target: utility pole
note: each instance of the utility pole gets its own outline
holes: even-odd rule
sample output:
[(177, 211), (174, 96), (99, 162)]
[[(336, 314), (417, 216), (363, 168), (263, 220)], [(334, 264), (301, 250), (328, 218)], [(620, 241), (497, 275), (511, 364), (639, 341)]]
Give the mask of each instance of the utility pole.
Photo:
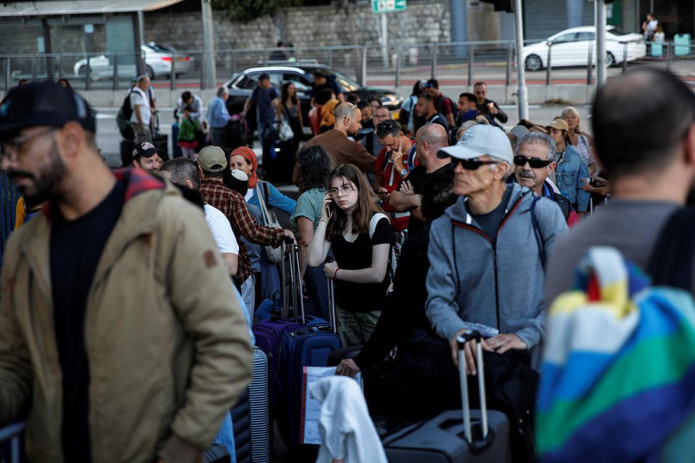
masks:
[(518, 109), (519, 119), (528, 119), (528, 91), (525, 78), (525, 63), (522, 62), (524, 41), (523, 38), (523, 25), (522, 4), (522, 0), (515, 0), (515, 16), (516, 26), (515, 28), (516, 40), (517, 72), (518, 86), (517, 94), (518, 98)]
[(201, 9), (203, 32), (203, 60), (201, 80), (201, 89), (215, 88), (216, 84), (215, 52), (213, 31), (212, 10), (209, 0), (201, 0)]
[(596, 51), (597, 83), (597, 87), (600, 87), (606, 84), (606, 66), (605, 62), (606, 58), (606, 5), (604, 0), (595, 0), (595, 12), (596, 34)]

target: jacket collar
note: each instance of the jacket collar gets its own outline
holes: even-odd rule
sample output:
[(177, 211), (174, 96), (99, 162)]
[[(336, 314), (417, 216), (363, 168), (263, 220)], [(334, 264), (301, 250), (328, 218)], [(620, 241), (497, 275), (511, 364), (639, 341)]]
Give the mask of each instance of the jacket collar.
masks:
[[(166, 183), (143, 170), (130, 168), (119, 170), (114, 173), (118, 181), (125, 184), (125, 203), (119, 219), (111, 233), (102, 254), (94, 276), (93, 285), (97, 283), (99, 279), (120, 255), (124, 247), (134, 239), (152, 234), (157, 218), (157, 210), (164, 196), (181, 196), (180, 192), (170, 183)], [(17, 247), (27, 258), (39, 280), (42, 290), (46, 291), (47, 295), (51, 295), (49, 258), (50, 252), (50, 233), (51, 229), (50, 214), (51, 203), (44, 206), (44, 217), (37, 217), (26, 225)]]

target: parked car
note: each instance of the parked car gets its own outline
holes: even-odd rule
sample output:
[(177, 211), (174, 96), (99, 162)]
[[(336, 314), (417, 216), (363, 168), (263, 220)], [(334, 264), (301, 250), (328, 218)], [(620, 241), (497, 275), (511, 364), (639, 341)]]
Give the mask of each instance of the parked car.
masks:
[[(355, 93), (363, 100), (368, 96), (376, 96), (380, 98), (383, 105), (391, 111), (396, 111), (400, 108), (403, 98), (399, 96), (393, 91), (370, 87), (362, 87), (357, 82), (340, 72), (314, 62), (305, 63), (296, 62), (289, 66), (274, 65), (262, 67), (251, 68), (239, 73), (235, 73), (224, 85), (229, 89), (229, 98), (227, 102), (229, 113), (240, 113), (246, 100), (251, 94), (258, 81), (258, 76), (262, 73), (268, 73), (272, 84), (279, 90), (284, 83), (290, 81), (294, 83), (301, 103), (304, 122), (308, 127), (308, 113), (310, 109), (310, 93), (313, 80), (313, 71), (319, 69), (334, 76), (338, 84), (345, 90), (346, 94)], [(250, 113), (249, 118), (252, 126), (255, 126), (255, 115)]]
[[(190, 71), (193, 64), (193, 58), (187, 55), (177, 53), (175, 49), (158, 44), (154, 42), (141, 45), (141, 52), (145, 60), (146, 67), (145, 72), (152, 79), (162, 76), (170, 77), (172, 70), (172, 62), (176, 54), (175, 72), (177, 76)], [(89, 59), (90, 73), (91, 79), (111, 78), (113, 74), (112, 55), (101, 55)], [(128, 78), (136, 75), (136, 67), (132, 56), (118, 55), (118, 76), (122, 78)], [(76, 76), (85, 77), (87, 69), (87, 59), (83, 59), (74, 64), (74, 72)]]
[[(592, 26), (582, 26), (568, 29), (560, 32), (539, 43), (523, 47), (523, 61), (527, 70), (534, 71), (547, 67), (548, 50), (550, 46), (551, 54), (550, 62), (551, 67), (584, 66), (589, 65), (589, 57), (591, 49), (591, 61), (595, 64), (595, 38), (596, 28)], [(608, 67), (622, 63), (625, 57), (628, 63), (646, 56), (646, 46), (641, 35), (636, 33), (623, 33), (613, 26), (608, 26), (606, 34), (606, 55), (605, 62)], [(626, 50), (628, 56), (624, 56)]]

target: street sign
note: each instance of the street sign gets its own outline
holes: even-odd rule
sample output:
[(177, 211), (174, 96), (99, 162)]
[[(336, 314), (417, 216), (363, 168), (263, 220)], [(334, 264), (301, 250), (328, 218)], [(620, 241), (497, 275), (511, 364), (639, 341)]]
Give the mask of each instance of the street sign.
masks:
[(383, 13), (401, 11), (403, 11), (407, 9), (406, 0), (372, 0), (372, 7), (374, 13)]

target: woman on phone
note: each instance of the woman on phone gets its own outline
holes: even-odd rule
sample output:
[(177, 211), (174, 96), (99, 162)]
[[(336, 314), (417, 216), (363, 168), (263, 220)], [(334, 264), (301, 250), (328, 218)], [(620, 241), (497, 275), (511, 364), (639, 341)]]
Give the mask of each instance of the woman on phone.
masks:
[[(335, 300), (340, 337), (344, 347), (352, 346), (366, 343), (378, 321), (390, 282), (389, 259), (394, 241), (394, 235), (388, 219), (374, 201), (364, 174), (353, 164), (344, 164), (336, 167), (329, 176), (318, 225), (308, 249), (307, 260), (309, 266), (317, 266), (323, 263), (331, 250), (336, 261), (324, 264), (325, 275), (335, 281)], [(380, 215), (372, 221), (376, 213)]]

